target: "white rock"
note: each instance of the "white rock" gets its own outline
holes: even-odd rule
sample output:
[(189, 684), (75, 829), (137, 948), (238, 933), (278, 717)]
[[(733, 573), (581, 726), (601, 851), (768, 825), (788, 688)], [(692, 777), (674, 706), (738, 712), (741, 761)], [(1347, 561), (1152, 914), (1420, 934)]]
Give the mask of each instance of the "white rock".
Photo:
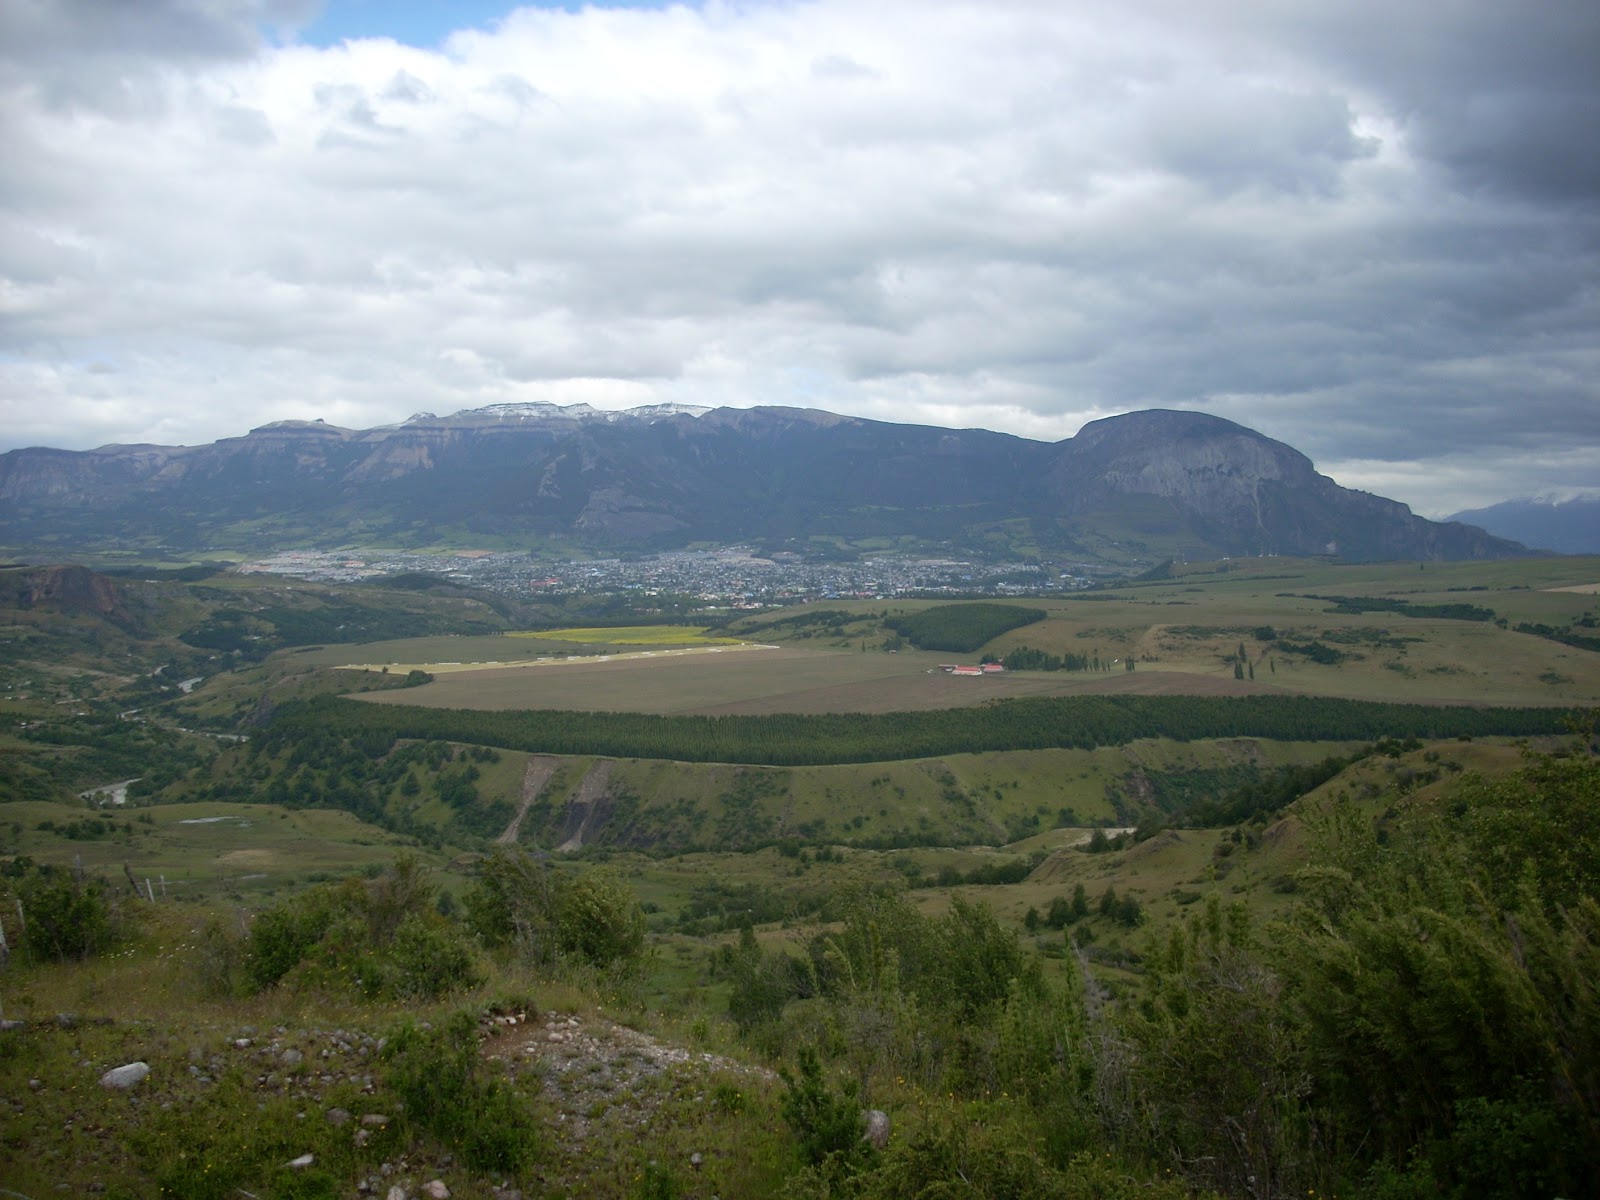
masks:
[(306, 1153), (292, 1160), (285, 1164), (288, 1168), (297, 1169), (302, 1169), (311, 1166), (314, 1162), (314, 1155), (310, 1153)]
[(891, 1124), (889, 1116), (880, 1110), (867, 1110), (862, 1113), (864, 1127), (863, 1140), (880, 1150), (885, 1148), (890, 1138)]
[(386, 1200), (407, 1200), (405, 1189), (397, 1184), (389, 1188), (386, 1196)]
[(100, 1077), (101, 1086), (114, 1089), (125, 1089), (133, 1087), (145, 1079), (151, 1073), (148, 1064), (142, 1061), (138, 1061), (111, 1069)]
[(449, 1200), (451, 1194), (446, 1184), (441, 1179), (434, 1179), (423, 1186), (422, 1192), (432, 1200)]

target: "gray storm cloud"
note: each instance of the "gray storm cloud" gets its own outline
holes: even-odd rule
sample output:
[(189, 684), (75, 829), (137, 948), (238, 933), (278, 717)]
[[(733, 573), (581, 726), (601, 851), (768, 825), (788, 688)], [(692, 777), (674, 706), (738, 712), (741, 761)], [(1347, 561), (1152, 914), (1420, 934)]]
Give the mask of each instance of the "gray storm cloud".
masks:
[(1383, 491), (1432, 514), (1550, 488), (1600, 486), (1600, 165), (1600, 9), (1586, 0), (1354, 3), (760, 4), (648, 9), (522, 10), (428, 51), (379, 38), (320, 49), (275, 36), (312, 16), (309, 3), (20, 1), (0, 7), (0, 388), (5, 445), (208, 440), (291, 415), (362, 426), (507, 400), (809, 404), (881, 419), (990, 427), (1058, 439), (1095, 416), (1149, 406), (1205, 408), (1302, 448), (1342, 483)]

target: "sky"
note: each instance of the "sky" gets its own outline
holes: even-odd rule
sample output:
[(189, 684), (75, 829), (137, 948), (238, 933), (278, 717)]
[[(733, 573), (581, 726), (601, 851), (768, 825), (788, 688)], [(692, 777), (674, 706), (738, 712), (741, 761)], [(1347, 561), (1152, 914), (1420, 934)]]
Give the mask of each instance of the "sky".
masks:
[(364, 428), (495, 403), (798, 405), (870, 418), (1066, 438), (1091, 419), (1151, 407), (1206, 410), (1293, 445), (1341, 484), (1394, 497), (1433, 517), (1515, 496), (1600, 490), (1600, 5), (1591, 0), (830, 0), (576, 5), (364, 0), (2, 0), (0, 25), (0, 447), (202, 443), (291, 417)]

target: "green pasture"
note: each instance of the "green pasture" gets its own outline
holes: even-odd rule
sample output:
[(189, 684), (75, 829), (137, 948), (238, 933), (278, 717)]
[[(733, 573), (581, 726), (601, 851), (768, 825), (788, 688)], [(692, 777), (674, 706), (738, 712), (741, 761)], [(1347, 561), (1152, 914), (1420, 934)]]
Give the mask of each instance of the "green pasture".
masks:
[[(267, 804), (179, 803), (92, 812), (83, 807), (33, 802), (0, 805), (0, 820), (10, 827), (9, 849), (39, 861), (82, 868), (115, 881), (124, 880), (124, 862), (139, 881), (153, 880), (159, 897), (164, 877), (169, 899), (180, 900), (238, 892), (263, 893), (302, 884), (316, 877), (333, 877), (391, 861), (399, 850), (414, 842), (365, 823), (346, 811), (327, 809), (288, 810)], [(110, 827), (111, 834), (92, 838), (72, 837), (38, 827), (48, 821), (59, 828), (86, 821)]]
[[(568, 629), (528, 636), (431, 637), (298, 652), (307, 668), (359, 664), (396, 674), (420, 667), (438, 676), (429, 686), (371, 697), (381, 702), (445, 707), (569, 709), (663, 713), (872, 712), (958, 707), (1010, 696), (1071, 694), (1081, 690), (1217, 694), (1273, 691), (1419, 703), (1600, 704), (1600, 654), (1515, 630), (1523, 622), (1595, 634), (1573, 622), (1600, 619), (1600, 596), (1549, 589), (1600, 581), (1600, 558), (1554, 558), (1484, 563), (1339, 565), (1303, 560), (1259, 559), (1172, 567), (1173, 578), (1051, 598), (1029, 598), (1023, 606), (1045, 610), (1044, 620), (1002, 634), (973, 654), (883, 648), (894, 640), (880, 616), (925, 611), (939, 601), (828, 602), (752, 615), (730, 624), (728, 635), (783, 646), (784, 650), (654, 657), (603, 652), (647, 635), (688, 640), (693, 628)], [(1109, 671), (1018, 672), (978, 679), (952, 678), (936, 671), (939, 663), (1000, 656), (1018, 647), (1098, 658)], [(1488, 610), (1506, 624), (1379, 612), (1336, 612), (1329, 596), (1365, 597), (1425, 605), (1469, 605)], [(1338, 652), (1340, 662), (1319, 662), (1284, 645), (1316, 643)], [(1242, 646), (1242, 678), (1233, 672)]]

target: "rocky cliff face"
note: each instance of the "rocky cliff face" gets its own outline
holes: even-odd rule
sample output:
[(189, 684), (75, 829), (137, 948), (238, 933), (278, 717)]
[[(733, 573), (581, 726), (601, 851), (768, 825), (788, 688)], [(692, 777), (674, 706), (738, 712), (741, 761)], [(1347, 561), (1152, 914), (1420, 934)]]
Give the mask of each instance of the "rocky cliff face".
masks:
[(1203, 542), (1235, 546), (1238, 554), (1324, 554), (1364, 560), (1504, 557), (1521, 549), (1468, 526), (1430, 522), (1413, 514), (1407, 505), (1342, 487), (1316, 471), (1310, 459), (1292, 448), (1235, 423), (1200, 413), (1150, 409), (1090, 423), (1062, 446), (1051, 480), (1066, 511), (1090, 514), (1115, 507), (1120, 499), (1138, 496), (1161, 498), (1189, 517), (1192, 529)]
[(670, 406), (607, 414), (582, 406), (510, 405), (440, 417), (423, 413), (400, 425), (358, 432), (316, 422), (281, 422), (202, 447), (112, 446), (85, 453), (33, 448), (0, 455), (0, 516), (13, 542), (44, 536), (246, 546), (348, 544), (354, 527), (372, 539), (435, 541), (440, 529), (517, 538), (563, 538), (595, 548), (659, 548), (699, 541), (785, 543), (815, 538), (894, 541), (1004, 552), (1011, 536), (1066, 557), (1146, 558), (1171, 554), (1336, 554), (1352, 558), (1452, 558), (1508, 556), (1523, 549), (1467, 526), (1425, 522), (1395, 502), (1338, 487), (1297, 451), (1241, 426), (1200, 413), (1151, 410), (1093, 422), (1072, 439), (1052, 445), (990, 432), (889, 424), (794, 408), (700, 410)]
[(25, 612), (38, 610), (75, 617), (92, 616), (127, 630), (139, 628), (144, 607), (140, 597), (124, 584), (76, 564), (0, 569), (0, 607)]

